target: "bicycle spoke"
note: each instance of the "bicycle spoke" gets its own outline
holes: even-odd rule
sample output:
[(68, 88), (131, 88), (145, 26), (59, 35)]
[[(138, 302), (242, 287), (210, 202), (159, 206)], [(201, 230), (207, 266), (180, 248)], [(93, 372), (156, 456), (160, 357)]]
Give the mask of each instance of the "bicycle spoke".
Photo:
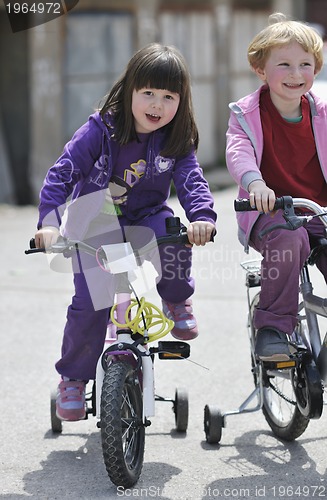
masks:
[[(137, 432), (133, 432), (133, 433), (129, 440), (128, 439), (125, 441), (125, 445), (127, 442), (127, 446), (128, 447), (124, 446), (124, 455), (126, 461), (128, 457), (130, 453), (130, 452), (133, 448), (136, 440), (135, 436)], [(131, 459), (133, 458), (133, 454), (131, 454)], [(128, 460), (128, 462), (131, 462), (131, 460)]]
[(135, 411), (133, 406), (130, 400), (130, 398), (127, 390), (125, 390), (123, 394), (121, 409), (123, 410), (126, 406), (128, 409), (132, 417), (135, 417)]
[[(296, 405), (296, 401), (295, 399), (291, 399), (284, 393), (286, 392), (285, 388), (285, 380), (291, 380), (289, 376), (284, 376), (284, 374), (279, 374), (278, 372), (278, 374), (275, 378), (275, 380), (281, 378), (281, 380), (276, 382), (276, 384), (273, 384), (269, 378), (269, 385), (272, 390), (281, 398), (286, 402), (292, 405)], [(287, 392), (291, 392), (293, 396), (294, 395), (294, 391), (293, 390), (289, 391), (289, 389)], [(278, 387), (280, 386), (281, 388)]]
[(126, 430), (122, 433), (122, 438), (123, 450), (124, 456), (127, 463), (131, 462), (134, 453), (133, 452), (136, 441), (136, 438), (139, 426), (138, 418), (127, 388), (126, 387), (122, 395), (122, 400), (121, 411), (122, 415), (121, 419), (122, 423), (122, 427)]

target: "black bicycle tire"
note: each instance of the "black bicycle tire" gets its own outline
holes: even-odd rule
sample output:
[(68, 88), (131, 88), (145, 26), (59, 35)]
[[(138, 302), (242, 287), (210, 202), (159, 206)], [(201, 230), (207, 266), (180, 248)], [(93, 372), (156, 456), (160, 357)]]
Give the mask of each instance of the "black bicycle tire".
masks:
[[(118, 361), (109, 365), (105, 373), (101, 395), (100, 423), (103, 458), (109, 478), (115, 485), (129, 488), (136, 484), (142, 471), (144, 455), (145, 429), (142, 420), (142, 393), (140, 385), (133, 368), (128, 362)], [(134, 428), (130, 425), (130, 430), (126, 429), (127, 445), (131, 444), (131, 452), (127, 458), (125, 454), (125, 447), (123, 426), (127, 419), (134, 420)], [(127, 398), (133, 407), (134, 415), (128, 415), (130, 408), (126, 402)], [(122, 411), (127, 413), (123, 420)]]
[[(293, 441), (300, 436), (301, 436), (308, 426), (310, 420), (301, 413), (296, 404), (289, 403), (290, 412), (290, 416), (289, 420), (282, 424), (273, 412), (269, 403), (268, 391), (275, 391), (276, 397), (286, 402), (288, 397), (280, 395), (269, 385), (269, 378), (263, 364), (261, 372), (263, 388), (263, 399), (262, 412), (269, 426), (275, 435), (276, 436), (286, 441)], [(253, 324), (253, 315), (255, 307), (258, 303), (260, 292), (258, 292), (252, 299), (250, 307), (250, 324)], [(296, 399), (292, 384), (292, 377), (289, 378), (291, 388), (294, 396), (294, 403)], [(251, 355), (252, 359), (252, 368), (256, 362), (253, 358), (254, 345)], [(258, 383), (257, 376), (253, 371), (255, 385)], [(278, 376), (278, 371), (276, 371), (276, 376)]]
[(188, 394), (185, 388), (176, 388), (175, 393), (175, 397), (173, 409), (175, 416), (176, 431), (181, 433), (185, 433), (187, 431), (189, 415), (189, 411)]
[(220, 442), (222, 435), (222, 429), (224, 425), (224, 419), (220, 410), (216, 405), (206, 405), (204, 409), (204, 429), (206, 437), (207, 444), (217, 444)]
[[(306, 417), (310, 419), (315, 419), (320, 418), (323, 410), (323, 398), (324, 390), (321, 375), (313, 358), (310, 351), (308, 353), (304, 354), (298, 368), (293, 373), (293, 384), (300, 412)], [(308, 324), (306, 320), (306, 315), (304, 309), (304, 302), (302, 301), (299, 305), (297, 330), (300, 335), (308, 331)]]

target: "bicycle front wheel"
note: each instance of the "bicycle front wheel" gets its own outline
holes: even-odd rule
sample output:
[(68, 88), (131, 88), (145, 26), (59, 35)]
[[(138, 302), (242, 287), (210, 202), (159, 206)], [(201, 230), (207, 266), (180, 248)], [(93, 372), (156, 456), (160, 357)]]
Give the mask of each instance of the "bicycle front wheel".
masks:
[(145, 434), (145, 430), (142, 418), (142, 393), (137, 374), (129, 363), (117, 361), (109, 365), (104, 377), (101, 398), (101, 410), (100, 414), (103, 457), (107, 472), (111, 480), (115, 485), (130, 488), (136, 483), (141, 473), (143, 465)]

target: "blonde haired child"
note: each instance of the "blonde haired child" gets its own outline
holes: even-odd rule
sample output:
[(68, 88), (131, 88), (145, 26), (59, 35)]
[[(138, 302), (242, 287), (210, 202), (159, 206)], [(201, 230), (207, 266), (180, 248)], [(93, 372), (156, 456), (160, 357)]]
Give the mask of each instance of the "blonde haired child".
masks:
[[(297, 320), (299, 272), (310, 252), (310, 248), (318, 238), (324, 236), (324, 229), (321, 222), (315, 219), (306, 227), (293, 232), (281, 230), (275, 230), (259, 239), (260, 232), (273, 224), (284, 222), (281, 213), (271, 214), (276, 196), (288, 195), (312, 199), (323, 206), (327, 206), (327, 104), (311, 92), (312, 85), (323, 64), (323, 42), (319, 34), (311, 27), (302, 22), (289, 20), (282, 14), (275, 14), (269, 17), (269, 25), (254, 37), (248, 48), (248, 58), (251, 68), (262, 82), (262, 86), (253, 93), (230, 105), (231, 110), (227, 134), (226, 160), (229, 171), (239, 186), (239, 197), (250, 199), (251, 206), (258, 211), (238, 213), (239, 238), (247, 251), (249, 245), (262, 254), (262, 284), (259, 303), (254, 318), (257, 335), (255, 350), (258, 357), (264, 360), (287, 360), (293, 351), (289, 339)], [(327, 256), (322, 252), (317, 265), (327, 280)]]

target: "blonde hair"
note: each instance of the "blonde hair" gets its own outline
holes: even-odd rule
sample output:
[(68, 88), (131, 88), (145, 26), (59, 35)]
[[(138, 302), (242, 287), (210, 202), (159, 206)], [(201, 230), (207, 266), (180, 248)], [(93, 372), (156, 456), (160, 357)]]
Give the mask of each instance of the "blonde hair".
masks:
[(283, 13), (276, 13), (269, 16), (269, 25), (256, 35), (250, 44), (247, 53), (250, 66), (254, 69), (258, 68), (263, 69), (272, 48), (295, 42), (299, 43), (306, 52), (313, 54), (315, 61), (315, 71), (316, 75), (321, 69), (323, 64), (323, 41), (321, 37), (315, 29), (302, 22), (290, 20), (289, 21)]

